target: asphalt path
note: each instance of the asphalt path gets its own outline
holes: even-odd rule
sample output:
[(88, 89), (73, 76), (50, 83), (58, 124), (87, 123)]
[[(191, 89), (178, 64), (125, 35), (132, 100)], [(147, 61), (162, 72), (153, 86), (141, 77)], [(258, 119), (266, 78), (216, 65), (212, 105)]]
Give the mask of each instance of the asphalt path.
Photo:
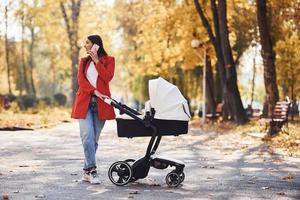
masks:
[(169, 188), (165, 182), (165, 177), (172, 169), (159, 170), (151, 168), (148, 177), (133, 183), (120, 187), (113, 185), (108, 178), (107, 171), (113, 162), (130, 158), (136, 159), (144, 155), (150, 138), (136, 138), (130, 139), (117, 137), (115, 121), (108, 121), (101, 135), (97, 157), (98, 170), (102, 183), (98, 185), (92, 185), (81, 181), (83, 158), (83, 151), (79, 135), (78, 122), (66, 123), (47, 129), (41, 129), (33, 131), (0, 131), (0, 199), (21, 200), (47, 199), (52, 200), (77, 200), (102, 199), (106, 200), (137, 199), (149, 200), (156, 199), (187, 199), (191, 200), (200, 199), (300, 199), (300, 158), (281, 155), (262, 142), (260, 138), (248, 135), (239, 135), (235, 133), (225, 133), (205, 132), (200, 129), (190, 129), (189, 134), (176, 137), (171, 136), (163, 137), (157, 152), (158, 155), (183, 161), (186, 165), (185, 172), (186, 176), (185, 181), (178, 188)]

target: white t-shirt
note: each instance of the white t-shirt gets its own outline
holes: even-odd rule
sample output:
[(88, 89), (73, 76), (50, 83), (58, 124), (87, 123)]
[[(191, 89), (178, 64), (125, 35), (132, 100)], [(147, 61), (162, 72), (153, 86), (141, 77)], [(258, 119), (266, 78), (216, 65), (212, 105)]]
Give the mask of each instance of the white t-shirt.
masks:
[(91, 85), (95, 87), (96, 89), (96, 85), (97, 81), (98, 73), (95, 66), (94, 62), (91, 61), (89, 67), (88, 67), (86, 76)]

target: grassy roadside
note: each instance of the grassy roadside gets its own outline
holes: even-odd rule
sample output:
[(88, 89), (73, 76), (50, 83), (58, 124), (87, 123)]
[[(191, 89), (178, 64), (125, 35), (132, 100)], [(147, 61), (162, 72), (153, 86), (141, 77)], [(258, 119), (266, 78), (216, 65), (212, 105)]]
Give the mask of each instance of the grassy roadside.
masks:
[[(205, 131), (209, 132), (211, 131), (221, 133), (232, 132), (243, 135), (249, 135), (254, 134), (260, 135), (262, 140), (273, 148), (274, 148), (290, 156), (300, 156), (300, 118), (296, 118), (295, 120), (289, 123), (289, 134), (281, 133), (271, 138), (264, 138), (263, 126), (259, 124), (258, 119), (253, 119), (247, 124), (238, 126), (230, 122), (214, 123), (207, 121), (204, 126), (201, 123), (201, 119), (195, 119), (191, 121), (191, 127), (200, 128)], [(0, 129), (17, 127), (22, 128), (38, 129), (39, 128), (47, 128), (59, 124), (63, 122), (67, 122), (74, 121), (70, 117), (71, 108), (63, 107), (39, 107), (41, 108), (29, 109), (26, 111), (15, 110), (13, 109), (7, 110), (3, 110), (0, 113)]]
[(2, 112), (0, 112), (0, 129), (17, 127), (22, 128), (36, 129), (39, 128), (47, 128), (51, 126), (59, 124), (59, 123), (73, 121), (70, 117), (71, 108), (61, 107), (43, 107), (42, 109), (40, 108), (29, 109), (25, 111), (13, 110), (14, 109), (6, 110), (2, 110)]
[(286, 155), (296, 157), (300, 156), (300, 118), (297, 118), (293, 121), (289, 121), (289, 129), (288, 133), (280, 133), (270, 138), (264, 137), (266, 134), (264, 133), (263, 126), (259, 122), (257, 118), (250, 121), (250, 122), (244, 125), (237, 126), (237, 125), (230, 122), (214, 123), (214, 124), (207, 120), (203, 126), (200, 119), (196, 119), (191, 122), (191, 127), (200, 128), (205, 131), (209, 132), (210, 131), (220, 133), (220, 134), (228, 132), (232, 132), (243, 135), (255, 135), (262, 138), (260, 139), (272, 147), (272, 148), (277, 150), (277, 152), (281, 152)]

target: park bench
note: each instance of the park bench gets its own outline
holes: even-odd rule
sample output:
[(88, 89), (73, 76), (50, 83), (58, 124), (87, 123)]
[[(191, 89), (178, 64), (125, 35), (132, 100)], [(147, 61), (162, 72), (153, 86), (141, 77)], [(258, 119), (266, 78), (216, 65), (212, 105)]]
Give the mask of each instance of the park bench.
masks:
[(271, 136), (276, 134), (280, 132), (284, 132), (288, 134), (288, 116), (291, 102), (290, 101), (288, 97), (287, 97), (285, 101), (277, 101), (275, 105), (272, 114), (270, 118), (261, 118), (260, 121), (262, 123), (265, 125), (264, 131), (267, 132), (268, 136)]

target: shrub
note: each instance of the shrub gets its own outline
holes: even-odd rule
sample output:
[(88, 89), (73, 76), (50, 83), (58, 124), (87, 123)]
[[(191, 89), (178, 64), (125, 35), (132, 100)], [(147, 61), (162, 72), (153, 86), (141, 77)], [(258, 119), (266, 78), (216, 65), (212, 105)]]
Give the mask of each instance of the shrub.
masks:
[(66, 95), (65, 95), (61, 93), (58, 93), (54, 95), (54, 99), (56, 104), (60, 106), (62, 106), (66, 105), (67, 99)]
[(31, 95), (22, 95), (24, 96), (20, 96), (18, 100), (18, 104), (19, 106), (22, 110), (30, 108), (35, 107), (37, 103), (37, 100), (35, 96)]
[(7, 94), (6, 96), (5, 94), (5, 98), (9, 101), (7, 102), (12, 102), (17, 100), (17, 97), (15, 95), (11, 94)]
[(51, 105), (52, 101), (50, 97), (42, 97), (44, 98), (40, 98), (38, 101), (39, 104), (43, 104), (48, 106)]

